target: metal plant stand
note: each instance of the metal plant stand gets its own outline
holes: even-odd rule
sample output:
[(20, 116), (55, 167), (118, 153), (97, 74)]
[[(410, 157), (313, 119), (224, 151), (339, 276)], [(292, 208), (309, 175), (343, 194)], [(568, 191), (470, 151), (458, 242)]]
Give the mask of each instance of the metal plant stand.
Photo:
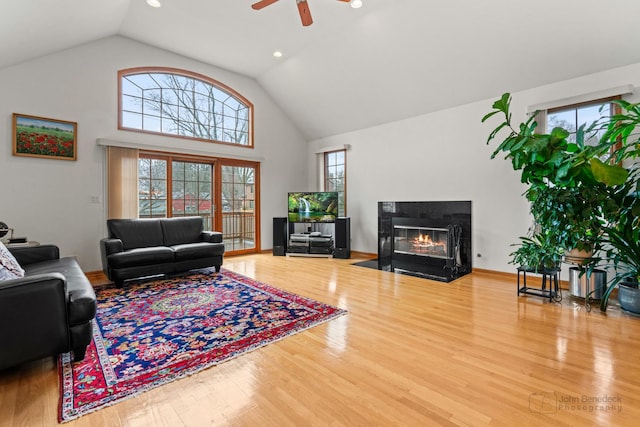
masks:
[[(517, 268), (517, 276), (518, 296), (521, 294), (526, 294), (545, 297), (548, 298), (550, 302), (558, 302), (562, 301), (562, 294), (559, 288), (559, 280), (560, 268), (541, 269), (536, 269), (525, 266), (521, 266)], [(540, 287), (530, 287), (527, 283), (527, 274), (534, 274), (542, 276)], [(521, 280), (521, 274), (522, 276), (522, 283)]]

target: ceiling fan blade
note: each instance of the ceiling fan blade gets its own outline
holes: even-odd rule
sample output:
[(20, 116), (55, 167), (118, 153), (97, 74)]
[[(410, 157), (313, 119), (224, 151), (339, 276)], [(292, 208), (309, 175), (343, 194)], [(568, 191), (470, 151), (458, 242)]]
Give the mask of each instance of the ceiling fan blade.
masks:
[(278, 1), (279, 0), (261, 0), (256, 3), (252, 4), (251, 8), (252, 7), (255, 10), (259, 10), (274, 3)]
[(349, 2), (352, 0), (337, 0), (340, 1), (345, 2)]
[(308, 5), (306, 0), (302, 0), (304, 1), (298, 1), (297, 4), (303, 27), (304, 26), (308, 26), (312, 24), (313, 22), (311, 14), (309, 10)]

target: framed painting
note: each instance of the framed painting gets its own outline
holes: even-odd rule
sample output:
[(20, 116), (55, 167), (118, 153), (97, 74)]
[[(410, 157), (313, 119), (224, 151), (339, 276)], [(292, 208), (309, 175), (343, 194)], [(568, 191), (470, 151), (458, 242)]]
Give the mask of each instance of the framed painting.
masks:
[(13, 113), (13, 155), (68, 160), (76, 160), (77, 156), (77, 123), (73, 122), (19, 114)]

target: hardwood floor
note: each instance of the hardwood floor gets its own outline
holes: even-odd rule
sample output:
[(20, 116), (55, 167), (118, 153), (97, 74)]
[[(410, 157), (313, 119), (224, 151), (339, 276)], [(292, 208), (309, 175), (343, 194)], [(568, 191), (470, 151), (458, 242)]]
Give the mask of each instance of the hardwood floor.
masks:
[[(263, 254), (225, 259), (224, 268), (261, 280), (274, 286), (347, 309), (349, 314), (239, 357), (185, 379), (179, 380), (68, 423), (69, 427), (84, 426), (428, 426), (436, 425), (509, 426), (585, 425), (612, 426), (637, 425), (640, 412), (640, 319), (621, 312), (616, 306), (603, 315), (597, 308), (587, 314), (581, 302), (566, 296), (559, 305), (533, 296), (516, 296), (515, 276), (477, 272), (447, 284), (350, 265), (357, 259), (343, 260), (275, 257)], [(46, 359), (0, 373), (0, 426), (55, 426), (58, 402), (58, 377), (53, 359)]]

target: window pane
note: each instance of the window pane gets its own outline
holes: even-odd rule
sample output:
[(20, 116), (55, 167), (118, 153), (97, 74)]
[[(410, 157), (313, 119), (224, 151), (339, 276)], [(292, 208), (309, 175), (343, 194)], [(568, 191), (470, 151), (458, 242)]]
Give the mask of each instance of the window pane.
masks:
[(552, 129), (556, 127), (561, 127), (565, 129), (570, 132), (576, 132), (576, 113), (574, 109), (571, 110), (549, 113), (547, 119), (547, 133), (551, 132)]
[(151, 174), (153, 177), (160, 178), (166, 178), (166, 161), (157, 159), (152, 159), (151, 162)]
[(336, 162), (335, 153), (328, 153), (325, 155), (326, 163), (326, 167), (330, 169), (334, 167), (332, 166), (335, 166)]
[(178, 102), (178, 99), (176, 94), (176, 90), (171, 88), (165, 88), (163, 89), (162, 90), (162, 100), (163, 104), (168, 105), (177, 106)]
[(122, 109), (126, 111), (141, 113), (142, 111), (142, 102), (141, 98), (125, 95), (122, 99)]
[(133, 113), (125, 111), (122, 111), (122, 126), (135, 129), (142, 129), (142, 115), (137, 113)]
[(160, 132), (161, 130), (160, 119), (157, 117), (152, 116), (148, 115), (145, 115), (143, 119), (144, 121), (144, 130), (146, 130), (154, 132)]
[(171, 120), (164, 119), (163, 121), (162, 119), (162, 128), (161, 132), (163, 133), (170, 134), (178, 134), (178, 132), (176, 124)]
[(150, 177), (151, 169), (151, 163), (150, 159), (139, 159), (138, 166), (139, 164), (138, 173), (140, 178), (148, 178)]
[(173, 161), (172, 166), (173, 172), (172, 170), (174, 180), (180, 179), (180, 180), (184, 179), (185, 163), (183, 162), (177, 162)]
[(121, 80), (122, 89), (122, 93), (137, 97), (142, 97), (142, 91), (140, 87), (139, 87), (130, 80), (131, 79), (126, 77)]
[(160, 198), (165, 199), (166, 197), (166, 181), (161, 179), (152, 179), (151, 182), (151, 196), (154, 198)]
[(173, 195), (174, 198), (180, 198), (184, 197), (185, 189), (184, 185), (184, 181), (180, 180), (176, 180), (174, 179), (172, 183), (172, 187)]
[(186, 163), (185, 166), (185, 180), (188, 181), (197, 181), (198, 177), (198, 164), (190, 163)]
[(585, 124), (588, 126), (602, 118), (604, 116), (608, 115), (608, 111), (603, 110), (601, 115), (600, 110), (603, 104), (598, 104), (596, 105), (579, 108), (577, 111), (577, 116), (578, 126)]
[(211, 179), (211, 165), (205, 164), (200, 164), (199, 167), (199, 174), (198, 179), (201, 181), (206, 181)]

